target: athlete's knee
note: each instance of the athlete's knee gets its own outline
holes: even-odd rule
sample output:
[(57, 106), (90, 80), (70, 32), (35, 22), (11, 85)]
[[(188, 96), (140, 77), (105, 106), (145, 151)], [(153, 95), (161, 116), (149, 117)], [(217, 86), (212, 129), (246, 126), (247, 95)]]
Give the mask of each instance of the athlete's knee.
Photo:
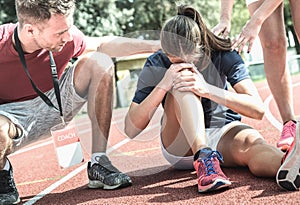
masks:
[(249, 161), (252, 158), (248, 156), (250, 156), (254, 153), (257, 148), (258, 147), (265, 143), (265, 141), (261, 135), (255, 130), (251, 128), (246, 126), (247, 127), (240, 127), (242, 128), (237, 127), (236, 130), (232, 129), (232, 130), (228, 132), (235, 132), (237, 133), (233, 133), (234, 139), (232, 142), (230, 147), (231, 147), (230, 151), (232, 152), (231, 155), (234, 161), (239, 165), (245, 166), (249, 165)]
[(202, 99), (197, 96), (192, 92), (182, 92), (176, 89), (172, 89), (170, 92), (172, 96), (174, 96), (177, 100), (180, 99), (180, 100), (184, 99), (188, 99), (189, 101), (193, 100), (198, 102), (201, 103), (201, 100), (199, 99)]
[(253, 129), (254, 130), (249, 131), (248, 135), (244, 138), (244, 140), (241, 144), (241, 150), (244, 152), (250, 152), (256, 148), (256, 146), (261, 146), (261, 145), (266, 143), (262, 136), (257, 131)]

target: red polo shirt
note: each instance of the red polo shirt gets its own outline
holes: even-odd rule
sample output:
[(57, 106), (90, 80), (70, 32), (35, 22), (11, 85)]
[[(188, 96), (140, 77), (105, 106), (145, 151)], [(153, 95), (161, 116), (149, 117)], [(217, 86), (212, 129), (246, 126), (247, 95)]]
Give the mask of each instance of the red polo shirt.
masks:
[[(0, 26), (0, 100), (0, 104), (27, 100), (32, 99), (38, 96), (32, 88), (30, 81), (25, 72), (17, 52), (13, 47), (12, 36), (16, 24), (5, 24)], [(39, 89), (45, 92), (53, 88), (53, 82), (50, 68), (49, 55), (48, 50), (41, 49), (29, 54), (25, 54), (26, 63), (30, 74), (34, 82)], [(71, 29), (71, 33), (73, 37), (73, 41), (68, 42), (60, 52), (54, 52), (53, 55), (56, 63), (59, 79), (71, 58), (77, 57), (82, 54), (86, 46), (84, 39), (84, 34), (74, 26)]]

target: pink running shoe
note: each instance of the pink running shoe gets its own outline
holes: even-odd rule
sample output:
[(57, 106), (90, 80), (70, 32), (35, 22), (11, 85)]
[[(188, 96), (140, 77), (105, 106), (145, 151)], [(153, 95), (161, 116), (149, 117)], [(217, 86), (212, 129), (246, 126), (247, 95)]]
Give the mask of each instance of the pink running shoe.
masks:
[(282, 188), (291, 191), (295, 191), (299, 189), (300, 185), (300, 126), (298, 121), (297, 126), (297, 130), (295, 139), (285, 155), (283, 159), (283, 162), (277, 173), (276, 178), (277, 184)]
[(194, 166), (197, 174), (198, 186), (198, 191), (199, 193), (212, 191), (215, 190), (230, 186), (232, 184), (222, 171), (220, 167), (219, 160), (223, 163), (223, 158), (221, 154), (217, 151), (213, 151), (209, 149), (201, 149), (200, 154), (198, 159), (194, 161)]
[(296, 134), (296, 123), (291, 120), (290, 119), (283, 127), (283, 128), (278, 144), (277, 142), (277, 147), (281, 149), (283, 151), (287, 151), (293, 142)]

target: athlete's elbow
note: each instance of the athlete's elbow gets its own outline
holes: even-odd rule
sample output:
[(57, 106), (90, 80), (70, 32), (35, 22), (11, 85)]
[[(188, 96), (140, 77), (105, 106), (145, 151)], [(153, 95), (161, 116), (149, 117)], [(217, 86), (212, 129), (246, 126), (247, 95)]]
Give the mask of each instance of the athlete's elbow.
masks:
[(135, 127), (134, 127), (132, 122), (131, 121), (129, 116), (127, 115), (125, 119), (125, 122), (124, 131), (127, 136), (132, 139), (138, 135), (139, 133)]
[(125, 125), (124, 131), (126, 135), (127, 136), (132, 139), (136, 136), (132, 130), (133, 129), (131, 129), (127, 126)]

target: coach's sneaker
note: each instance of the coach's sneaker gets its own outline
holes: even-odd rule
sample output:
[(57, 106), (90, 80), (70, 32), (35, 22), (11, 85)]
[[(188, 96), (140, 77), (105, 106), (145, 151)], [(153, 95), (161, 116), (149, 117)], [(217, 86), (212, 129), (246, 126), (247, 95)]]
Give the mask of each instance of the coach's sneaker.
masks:
[(19, 194), (16, 187), (13, 176), (13, 169), (9, 161), (8, 162), (10, 166), (10, 167), (9, 171), (5, 170), (0, 170), (0, 205), (17, 204), (20, 202)]
[(283, 151), (287, 151), (293, 142), (296, 134), (296, 123), (293, 121), (291, 120), (284, 124), (282, 132), (279, 140), (277, 144), (277, 147), (281, 149)]
[(277, 184), (282, 188), (290, 191), (294, 191), (299, 189), (300, 185), (300, 126), (298, 121), (297, 126), (296, 135), (295, 139), (290, 147), (284, 157), (283, 162), (277, 173), (276, 178)]
[(103, 155), (101, 157), (97, 157), (96, 160), (99, 163), (94, 163), (92, 166), (90, 161), (88, 164), (87, 171), (89, 180), (88, 187), (91, 188), (115, 189), (118, 188), (130, 186), (132, 182), (129, 176), (125, 174), (120, 172), (118, 169), (113, 166), (107, 156)]
[(229, 180), (221, 170), (219, 161), (223, 162), (223, 158), (221, 154), (217, 151), (213, 151), (209, 148), (205, 148), (200, 150), (199, 156), (194, 162), (194, 167), (196, 171), (197, 175), (198, 185), (198, 191), (199, 193), (212, 191), (215, 190), (230, 186), (232, 184)]

